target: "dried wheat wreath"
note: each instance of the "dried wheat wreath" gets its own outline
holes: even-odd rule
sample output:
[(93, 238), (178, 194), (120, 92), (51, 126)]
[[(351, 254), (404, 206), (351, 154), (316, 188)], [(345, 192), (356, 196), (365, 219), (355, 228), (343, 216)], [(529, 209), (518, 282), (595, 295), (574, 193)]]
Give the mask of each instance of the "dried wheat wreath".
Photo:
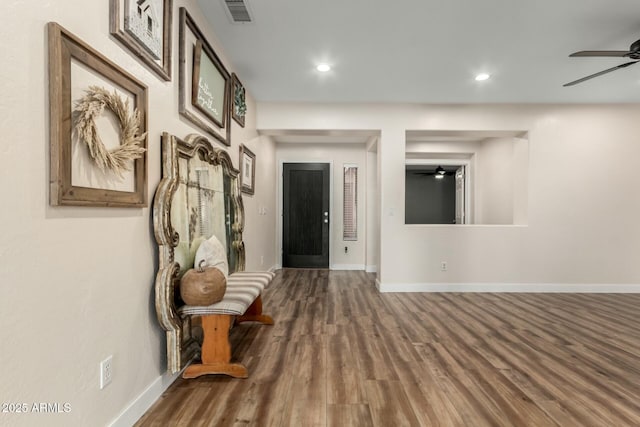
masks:
[[(80, 140), (86, 144), (93, 160), (102, 171), (110, 170), (122, 177), (124, 172), (132, 169), (133, 160), (141, 158), (146, 149), (139, 146), (146, 136), (146, 132), (140, 135), (136, 135), (140, 124), (140, 113), (137, 108), (130, 114), (129, 100), (123, 100), (116, 92), (110, 93), (102, 87), (90, 86), (84, 97), (77, 101), (74, 113), (76, 122), (75, 130)], [(105, 107), (117, 117), (120, 127), (120, 145), (116, 148), (109, 150), (105, 147), (96, 128), (95, 119), (103, 113)]]

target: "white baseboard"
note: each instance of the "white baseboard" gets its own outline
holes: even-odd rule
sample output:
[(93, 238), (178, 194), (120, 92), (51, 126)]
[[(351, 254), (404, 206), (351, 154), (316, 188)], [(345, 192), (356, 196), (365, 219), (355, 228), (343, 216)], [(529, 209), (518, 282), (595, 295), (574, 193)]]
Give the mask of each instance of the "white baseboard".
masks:
[(129, 427), (135, 424), (158, 399), (167, 389), (182, 373), (181, 371), (173, 375), (166, 374), (159, 377), (130, 404), (110, 425), (110, 427)]
[[(377, 273), (377, 266), (367, 266), (365, 269), (365, 265), (361, 264), (332, 264), (330, 267), (331, 270), (365, 270), (371, 273)], [(277, 264), (270, 268), (269, 271), (274, 272), (277, 270), (283, 269), (281, 265)]]
[[(362, 264), (334, 264), (330, 265), (330, 270), (365, 270), (365, 266)], [(275, 265), (268, 271), (272, 271), (272, 272), (283, 268), (282, 267), (281, 265)]]
[(331, 270), (365, 270), (365, 268), (364, 264), (332, 264), (330, 267)]
[(640, 284), (563, 284), (541, 283), (403, 283), (385, 284), (376, 279), (376, 287), (381, 293), (400, 292), (481, 292), (508, 293), (640, 293)]

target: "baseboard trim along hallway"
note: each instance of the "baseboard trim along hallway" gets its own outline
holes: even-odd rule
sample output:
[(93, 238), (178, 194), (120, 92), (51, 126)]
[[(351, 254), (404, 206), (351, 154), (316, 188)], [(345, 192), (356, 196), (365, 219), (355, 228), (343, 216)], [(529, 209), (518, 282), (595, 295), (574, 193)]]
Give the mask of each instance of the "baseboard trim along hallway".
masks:
[(382, 283), (376, 279), (376, 286), (379, 291), (383, 293), (404, 292), (458, 292), (499, 293), (640, 293), (640, 284), (561, 284), (539, 283)]

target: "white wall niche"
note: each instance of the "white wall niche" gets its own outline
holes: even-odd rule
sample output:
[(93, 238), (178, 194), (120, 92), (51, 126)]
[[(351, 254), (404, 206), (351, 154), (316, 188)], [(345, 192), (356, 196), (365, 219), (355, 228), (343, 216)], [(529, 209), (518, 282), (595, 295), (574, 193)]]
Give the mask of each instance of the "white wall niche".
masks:
[[(416, 165), (465, 165), (466, 172), (465, 183), (465, 202), (466, 220), (464, 224), (454, 224), (458, 226), (483, 225), (527, 225), (528, 212), (529, 140), (525, 131), (448, 131), (406, 131), (405, 166), (410, 168)], [(413, 181), (410, 186), (406, 186), (405, 197), (419, 197), (420, 193)], [(450, 224), (410, 224), (428, 226), (451, 225)], [(406, 199), (407, 207), (416, 206)]]

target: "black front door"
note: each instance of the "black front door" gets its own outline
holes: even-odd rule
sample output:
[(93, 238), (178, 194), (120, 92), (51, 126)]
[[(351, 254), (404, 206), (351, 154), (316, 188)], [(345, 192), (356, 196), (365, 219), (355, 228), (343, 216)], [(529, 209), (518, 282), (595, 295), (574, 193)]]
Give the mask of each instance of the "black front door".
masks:
[(330, 168), (328, 163), (284, 163), (283, 169), (283, 267), (306, 268), (329, 268), (329, 180)]

